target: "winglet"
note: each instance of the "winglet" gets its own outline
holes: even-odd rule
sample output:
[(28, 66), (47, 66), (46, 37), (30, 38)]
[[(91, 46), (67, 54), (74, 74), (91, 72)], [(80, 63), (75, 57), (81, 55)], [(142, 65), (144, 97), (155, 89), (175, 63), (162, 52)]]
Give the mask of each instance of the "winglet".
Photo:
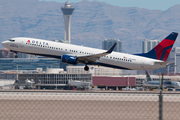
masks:
[(105, 53), (111, 53), (114, 49), (117, 43), (116, 43)]

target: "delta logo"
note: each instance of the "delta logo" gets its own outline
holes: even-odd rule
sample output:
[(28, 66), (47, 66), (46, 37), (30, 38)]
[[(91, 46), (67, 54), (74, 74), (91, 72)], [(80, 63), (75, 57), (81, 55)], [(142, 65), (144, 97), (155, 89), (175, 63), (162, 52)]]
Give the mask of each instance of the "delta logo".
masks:
[(32, 42), (33, 44), (46, 45), (50, 45), (48, 43), (39, 41), (31, 40), (33, 41), (28, 40), (27, 43), (31, 43)]

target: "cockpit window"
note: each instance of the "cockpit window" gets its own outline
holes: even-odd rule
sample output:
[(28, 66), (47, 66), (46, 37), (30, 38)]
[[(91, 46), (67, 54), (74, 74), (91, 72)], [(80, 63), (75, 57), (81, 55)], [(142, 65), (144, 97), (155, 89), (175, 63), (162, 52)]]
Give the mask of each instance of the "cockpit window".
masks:
[(15, 40), (9, 39), (9, 41), (14, 42), (15, 42)]

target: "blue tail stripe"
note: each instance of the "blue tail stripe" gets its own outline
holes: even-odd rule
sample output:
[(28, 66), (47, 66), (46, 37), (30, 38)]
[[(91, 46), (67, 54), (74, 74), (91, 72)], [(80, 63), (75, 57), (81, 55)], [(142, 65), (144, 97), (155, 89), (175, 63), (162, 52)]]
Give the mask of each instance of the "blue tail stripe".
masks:
[(167, 50), (171, 48), (172, 48), (173, 45), (172, 45), (170, 46), (169, 46), (165, 48), (164, 48), (163, 52), (161, 56), (161, 59), (159, 60), (163, 60)]
[(143, 56), (141, 57), (146, 57), (154, 59), (158, 59), (157, 58), (156, 54), (155, 49), (152, 49), (150, 52), (146, 53), (139, 54), (135, 54), (133, 55)]

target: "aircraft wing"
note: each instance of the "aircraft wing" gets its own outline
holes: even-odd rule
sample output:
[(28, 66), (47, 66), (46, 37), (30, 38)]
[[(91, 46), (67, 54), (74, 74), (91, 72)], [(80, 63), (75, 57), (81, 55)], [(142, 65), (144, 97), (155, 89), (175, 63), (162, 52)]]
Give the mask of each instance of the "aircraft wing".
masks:
[(106, 55), (111, 54), (111, 53), (115, 47), (117, 43), (115, 43), (108, 51), (101, 53), (92, 55), (84, 56), (77, 56), (77, 60), (81, 62), (82, 61), (92, 62), (96, 62), (98, 60), (102, 57)]

